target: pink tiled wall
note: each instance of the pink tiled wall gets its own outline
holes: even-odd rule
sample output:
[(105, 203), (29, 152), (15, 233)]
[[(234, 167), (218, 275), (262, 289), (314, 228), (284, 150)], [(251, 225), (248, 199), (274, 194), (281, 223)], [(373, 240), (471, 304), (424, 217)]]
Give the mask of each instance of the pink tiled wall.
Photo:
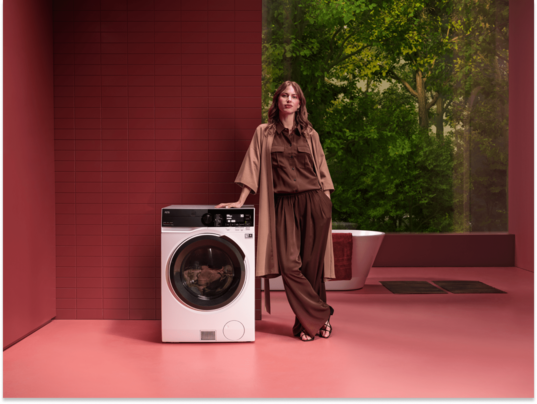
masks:
[[(172, 204), (212, 204), (236, 200), (240, 190), (233, 181), (255, 129), (261, 120), (261, 0), (123, 0), (59, 1), (54, 2), (54, 76), (57, 274), (57, 319), (156, 319), (160, 317), (160, 208)], [(247, 203), (258, 202), (252, 197)]]
[(55, 213), (53, 127), (53, 75), (52, 71), (53, 51), (51, 9), (52, 2), (48, 0), (19, 0), (4, 2), (3, 8), (3, 208), (3, 348), (6, 349), (56, 317)]

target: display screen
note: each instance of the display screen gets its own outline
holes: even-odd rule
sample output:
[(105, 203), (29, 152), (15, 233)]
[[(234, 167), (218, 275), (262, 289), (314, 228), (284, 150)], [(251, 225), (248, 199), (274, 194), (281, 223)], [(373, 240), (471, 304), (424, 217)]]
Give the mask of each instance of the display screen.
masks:
[(227, 213), (226, 216), (226, 222), (230, 225), (240, 225), (245, 224), (245, 214), (240, 213), (238, 214)]

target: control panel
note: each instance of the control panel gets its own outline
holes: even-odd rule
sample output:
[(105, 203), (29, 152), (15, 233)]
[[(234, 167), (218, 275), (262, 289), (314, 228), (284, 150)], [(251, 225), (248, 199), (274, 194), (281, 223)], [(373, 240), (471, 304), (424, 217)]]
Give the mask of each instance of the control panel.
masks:
[(254, 209), (250, 208), (211, 209), (198, 209), (194, 208), (190, 209), (186, 208), (176, 209), (162, 208), (162, 227), (254, 227)]

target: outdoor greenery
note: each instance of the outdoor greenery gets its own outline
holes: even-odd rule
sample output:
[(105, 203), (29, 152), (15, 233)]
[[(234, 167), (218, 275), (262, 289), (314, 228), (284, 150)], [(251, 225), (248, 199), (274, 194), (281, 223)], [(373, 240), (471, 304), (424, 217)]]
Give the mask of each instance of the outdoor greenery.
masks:
[(508, 0), (465, 1), (462, 1), (458, 12), (462, 22), (458, 33), (458, 42), (454, 51), (453, 74), (453, 102), (450, 112), (450, 120), (454, 128), (453, 137), (456, 152), (454, 162), (455, 207), (454, 226), (455, 231), (507, 231), (507, 184), (508, 146), (508, 62), (509, 58), (508, 47), (509, 42), (508, 29), (509, 16), (508, 11)]
[(263, 107), (265, 116), (275, 90), (285, 79), (299, 82), (306, 96), (310, 122), (319, 133), (336, 188), (332, 196), (334, 221), (353, 222), (361, 229), (401, 232), (439, 232), (507, 229), (506, 189), (507, 185), (508, 65), (508, 0), (264, 0), (263, 59)]

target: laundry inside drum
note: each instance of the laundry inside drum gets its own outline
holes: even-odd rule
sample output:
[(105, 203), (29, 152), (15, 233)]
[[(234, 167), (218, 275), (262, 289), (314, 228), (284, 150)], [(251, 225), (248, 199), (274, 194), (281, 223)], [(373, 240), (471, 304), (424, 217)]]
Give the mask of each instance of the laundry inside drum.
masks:
[(174, 268), (174, 281), (183, 284), (187, 291), (199, 299), (204, 300), (215, 299), (225, 294), (229, 289), (232, 284), (235, 273), (233, 264), (228, 254), (219, 248), (214, 246), (204, 246), (193, 249), (185, 258), (182, 262), (176, 261)]

